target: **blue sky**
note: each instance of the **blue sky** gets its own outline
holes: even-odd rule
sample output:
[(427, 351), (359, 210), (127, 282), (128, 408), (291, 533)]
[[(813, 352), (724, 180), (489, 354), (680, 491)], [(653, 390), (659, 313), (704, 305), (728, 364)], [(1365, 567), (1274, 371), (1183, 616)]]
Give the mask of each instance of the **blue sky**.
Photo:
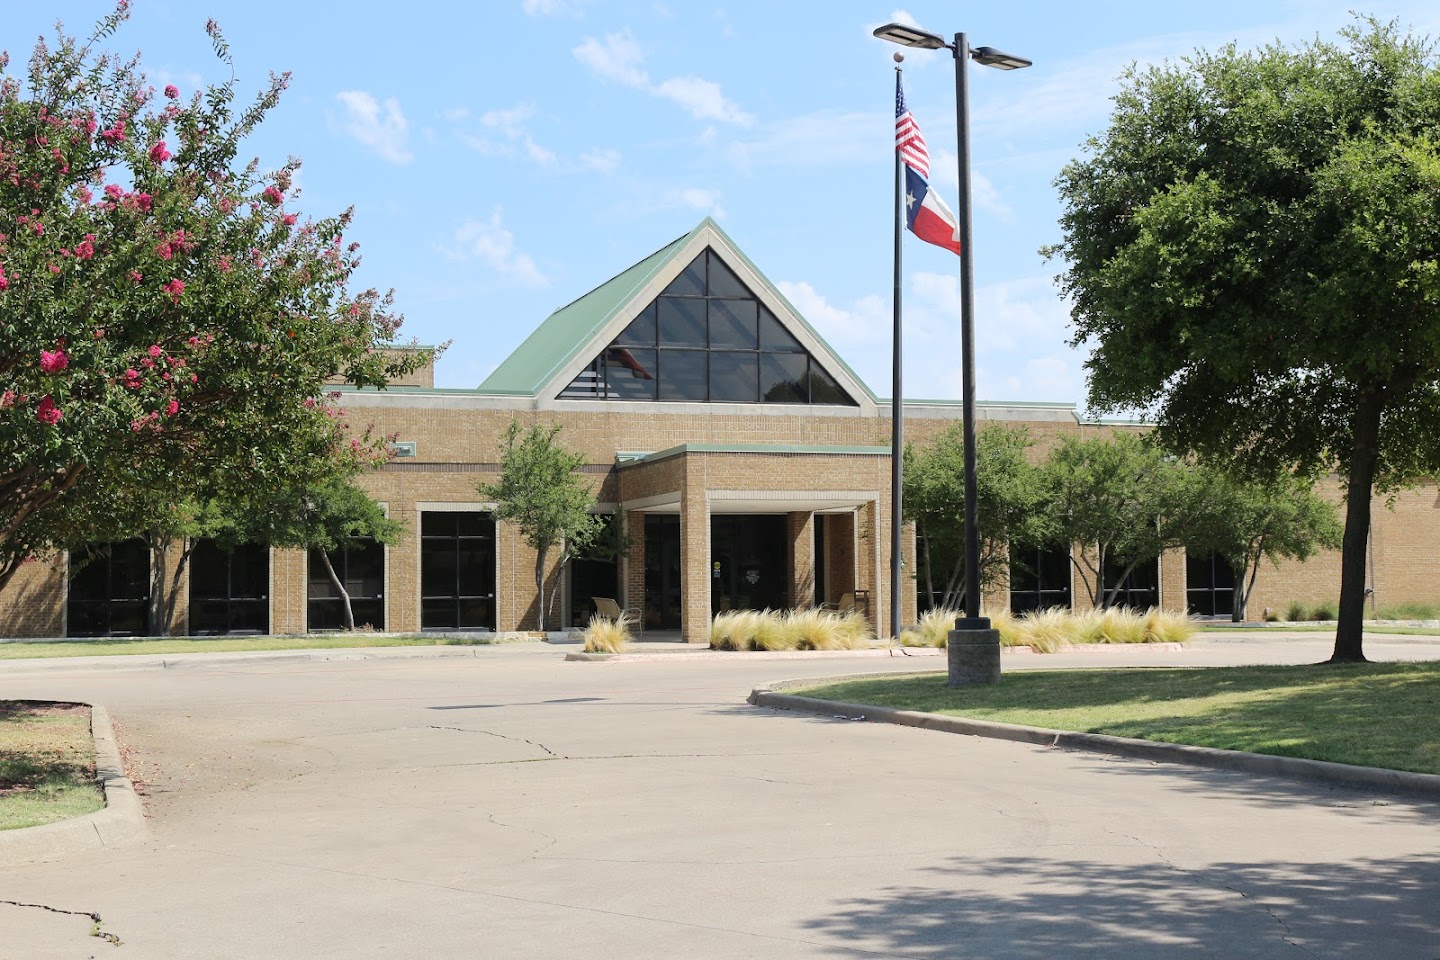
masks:
[[(1036, 66), (1011, 73), (971, 67), (978, 390), (979, 399), (1084, 402), (1083, 356), (1068, 347), (1067, 310), (1037, 249), (1060, 238), (1053, 178), (1089, 135), (1104, 130), (1116, 78), (1129, 63), (1159, 61), (1233, 41), (1245, 48), (1331, 36), (1349, 21), (1354, 2), (1000, 3), (781, 3), (750, 0), (554, 0), (317, 4), (263, 0), (134, 0), (132, 19), (106, 45), (123, 53), (138, 51), (153, 82), (191, 89), (222, 77), (202, 27), (215, 16), (231, 44), (242, 92), (259, 90), (270, 70), (294, 73), (286, 98), (251, 140), (251, 152), (269, 166), (302, 157), (300, 210), (321, 217), (354, 204), (363, 255), (361, 285), (395, 289), (406, 335), (423, 343), (454, 342), (436, 370), (439, 386), (474, 387), (548, 314), (712, 215), (880, 396), (890, 395), (893, 46), (870, 37), (875, 25), (898, 19), (1030, 57)], [(904, 277), (906, 397), (959, 397), (958, 258), (907, 236)], [(916, 52), (905, 61), (907, 100), (929, 143), (934, 182), (954, 206), (954, 74), (949, 52)], [(0, 43), (22, 64), (35, 38), (61, 20), (69, 33), (85, 34), (111, 2), (52, 0), (7, 8)], [(1383, 0), (1364, 9), (1430, 34), (1440, 33), (1440, 8), (1431, 0)]]

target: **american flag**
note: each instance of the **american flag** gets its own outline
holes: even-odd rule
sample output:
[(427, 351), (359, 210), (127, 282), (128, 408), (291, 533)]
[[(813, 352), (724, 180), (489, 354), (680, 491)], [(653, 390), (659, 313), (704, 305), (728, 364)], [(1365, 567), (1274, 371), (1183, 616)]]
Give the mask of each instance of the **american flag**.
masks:
[(896, 148), (904, 163), (928, 180), (929, 155), (922, 135), (916, 122), (906, 106), (900, 77), (897, 71), (896, 100)]

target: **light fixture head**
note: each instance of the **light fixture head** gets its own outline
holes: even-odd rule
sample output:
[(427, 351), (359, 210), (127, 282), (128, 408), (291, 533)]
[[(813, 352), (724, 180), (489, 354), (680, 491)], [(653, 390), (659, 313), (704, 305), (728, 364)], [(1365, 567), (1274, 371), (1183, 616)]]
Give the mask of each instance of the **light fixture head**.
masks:
[(1005, 53), (993, 47), (984, 46), (971, 49), (970, 54), (973, 60), (982, 65), (1004, 70), (1012, 70), (1032, 66), (1032, 61), (1021, 57)]
[(905, 46), (926, 49), (939, 49), (949, 46), (941, 37), (923, 30), (900, 23), (889, 23), (875, 29), (872, 36)]

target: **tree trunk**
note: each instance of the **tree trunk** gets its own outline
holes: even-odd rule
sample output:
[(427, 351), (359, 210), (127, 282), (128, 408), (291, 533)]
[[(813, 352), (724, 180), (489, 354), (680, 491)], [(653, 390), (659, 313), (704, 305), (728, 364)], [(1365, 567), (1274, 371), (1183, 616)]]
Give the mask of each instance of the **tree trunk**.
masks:
[(537, 556), (535, 568), (535, 581), (537, 589), (538, 603), (537, 607), (538, 619), (538, 631), (545, 632), (545, 610), (544, 569), (548, 549), (542, 548), (537, 551)]
[(934, 608), (935, 600), (933, 573), (933, 566), (931, 556), (930, 540), (927, 527), (921, 522), (919, 529), (924, 551), (926, 576), (927, 605)]
[(148, 604), (148, 633), (154, 636), (169, 637), (169, 622), (165, 615), (165, 561), (170, 541), (152, 533), (146, 538), (149, 543), (151, 556), (150, 585)]
[(317, 551), (321, 556), (325, 569), (332, 584), (340, 594), (342, 601), (342, 611), (345, 630), (352, 633), (355, 628), (353, 612), (350, 595), (334, 569), (327, 550), (322, 549)]
[(1264, 555), (1263, 537), (1252, 546), (1252, 551), (1244, 559), (1236, 583), (1236, 597), (1233, 607), (1232, 622), (1244, 622), (1247, 616), (1249, 598), (1252, 594), (1258, 574), (1258, 567)]
[(1103, 609), (1109, 609), (1114, 606), (1119, 591), (1124, 585), (1135, 568), (1138, 566), (1139, 559), (1129, 564), (1118, 579), (1115, 585), (1106, 593), (1104, 602)]
[(1340, 597), (1335, 644), (1330, 663), (1367, 662), (1363, 652), (1363, 624), (1365, 593), (1366, 561), (1371, 515), (1371, 499), (1378, 456), (1378, 433), (1385, 400), (1380, 394), (1368, 393), (1361, 396), (1354, 415), (1354, 448), (1351, 454), (1347, 486), (1346, 520), (1342, 545)]

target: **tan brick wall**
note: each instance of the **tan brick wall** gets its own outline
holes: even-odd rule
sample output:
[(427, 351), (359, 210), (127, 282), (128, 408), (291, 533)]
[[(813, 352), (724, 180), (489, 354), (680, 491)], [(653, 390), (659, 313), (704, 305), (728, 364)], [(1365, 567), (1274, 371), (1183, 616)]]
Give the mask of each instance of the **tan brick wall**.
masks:
[(65, 565), (63, 556), (33, 560), (22, 565), (5, 589), (0, 608), (0, 637), (48, 637), (63, 636), (65, 627)]

